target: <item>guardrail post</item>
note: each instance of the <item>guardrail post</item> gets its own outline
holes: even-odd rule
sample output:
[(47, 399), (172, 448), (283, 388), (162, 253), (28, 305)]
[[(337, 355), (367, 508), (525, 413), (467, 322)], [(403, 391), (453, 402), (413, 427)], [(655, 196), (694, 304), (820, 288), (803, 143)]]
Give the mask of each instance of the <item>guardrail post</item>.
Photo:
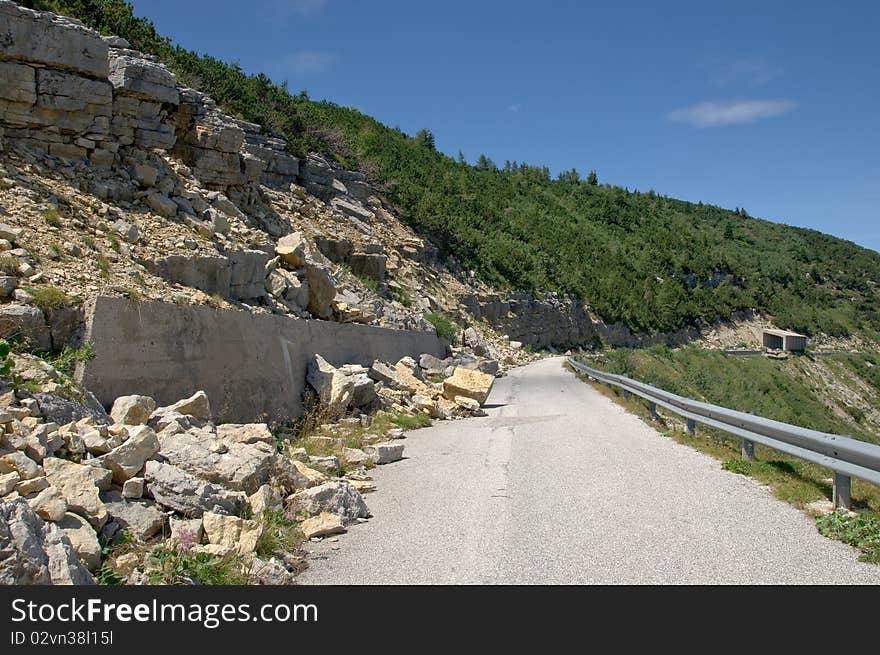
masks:
[(696, 424), (695, 420), (691, 419), (687, 419), (686, 427), (688, 434), (692, 435), (696, 435)]
[(650, 415), (653, 420), (659, 420), (659, 416), (656, 407), (656, 403), (652, 402), (648, 402), (648, 410)]
[(835, 509), (842, 508), (847, 510), (851, 509), (851, 477), (835, 472), (833, 480), (833, 504)]
[(623, 392), (623, 396), (625, 400), (628, 400), (630, 396), (630, 392), (628, 390), (624, 389)]
[(744, 460), (750, 461), (754, 461), (754, 442), (747, 439), (743, 438), (741, 448), (741, 455)]

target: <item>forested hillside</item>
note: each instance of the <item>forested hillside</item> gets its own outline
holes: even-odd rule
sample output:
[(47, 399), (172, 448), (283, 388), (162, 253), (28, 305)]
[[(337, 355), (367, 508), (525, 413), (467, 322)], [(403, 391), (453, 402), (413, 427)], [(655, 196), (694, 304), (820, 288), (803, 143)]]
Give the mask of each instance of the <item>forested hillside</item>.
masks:
[(622, 321), (641, 332), (667, 331), (689, 324), (726, 318), (733, 310), (753, 308), (774, 314), (780, 327), (839, 335), (856, 331), (871, 335), (880, 332), (876, 285), (880, 278), (880, 254), (814, 231), (785, 226), (749, 217), (743, 210), (732, 211), (599, 184), (594, 174), (582, 180), (573, 170), (553, 180), (545, 167), (510, 163), (499, 166), (483, 155), (475, 166), (437, 152), (428, 129), (410, 137), (354, 110), (292, 94), (263, 75), (247, 76), (238, 66), (180, 48), (159, 35), (148, 20), (134, 17), (130, 6), (120, 0), (39, 0), (22, 4), (74, 16), (104, 33), (121, 35), (136, 48), (158, 55), (182, 81), (211, 95), (228, 112), (281, 133), (300, 156), (310, 150), (323, 152), (367, 173), (407, 222), (490, 284), (503, 288), (570, 293), (585, 298), (606, 321)]

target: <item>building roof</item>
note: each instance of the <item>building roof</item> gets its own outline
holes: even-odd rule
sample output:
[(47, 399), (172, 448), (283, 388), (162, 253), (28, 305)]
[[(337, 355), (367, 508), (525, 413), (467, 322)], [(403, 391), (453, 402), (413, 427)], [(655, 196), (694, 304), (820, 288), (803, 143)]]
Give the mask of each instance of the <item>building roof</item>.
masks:
[(799, 337), (806, 338), (806, 335), (794, 332), (776, 329), (765, 328), (763, 331), (764, 333), (769, 334), (776, 336), (783, 337)]

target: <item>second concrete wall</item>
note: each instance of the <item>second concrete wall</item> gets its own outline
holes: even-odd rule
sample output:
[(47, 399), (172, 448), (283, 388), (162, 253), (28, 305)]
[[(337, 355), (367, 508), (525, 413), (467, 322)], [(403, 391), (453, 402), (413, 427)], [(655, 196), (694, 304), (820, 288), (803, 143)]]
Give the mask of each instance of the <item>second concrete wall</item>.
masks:
[(85, 341), (92, 344), (96, 357), (78, 370), (80, 381), (107, 407), (120, 395), (142, 394), (151, 396), (163, 406), (202, 389), (208, 394), (216, 420), (230, 422), (289, 419), (300, 415), (308, 361), (317, 353), (333, 364), (358, 363), (369, 365), (373, 360), (396, 361), (403, 356), (429, 353), (443, 358), (446, 346), (433, 332), (416, 332), (312, 320), (297, 320), (271, 315), (256, 315), (243, 311), (224, 311), (201, 306), (181, 306), (159, 302), (135, 303), (117, 298), (99, 297), (87, 313)]

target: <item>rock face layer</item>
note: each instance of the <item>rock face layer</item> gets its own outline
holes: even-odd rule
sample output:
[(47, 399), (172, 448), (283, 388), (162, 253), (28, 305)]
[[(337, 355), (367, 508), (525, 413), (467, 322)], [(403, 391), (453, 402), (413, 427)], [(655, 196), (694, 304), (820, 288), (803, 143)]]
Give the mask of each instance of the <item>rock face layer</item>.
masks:
[(3, 31), (3, 53), (6, 58), (31, 62), (74, 71), (96, 77), (107, 77), (109, 72), (108, 61), (108, 46), (97, 33), (84, 27), (79, 21), (47, 12), (36, 12), (23, 8), (12, 2), (3, 2), (0, 6), (0, 27)]
[(189, 167), (197, 179), (209, 188), (224, 190), (254, 183), (280, 187), (302, 180), (327, 197), (351, 193), (350, 200), (343, 201), (353, 215), (367, 216), (370, 212), (359, 205), (369, 194), (369, 187), (357, 173), (340, 171), (318, 157), (307, 168), (287, 152), (287, 143), (276, 135), (264, 134), (260, 126), (225, 115), (208, 95), (181, 85), (172, 73), (153, 56), (129, 48), (124, 39), (104, 38), (75, 19), (27, 9), (7, 0), (0, 0), (0, 116), (1, 136), (15, 144), (74, 161), (87, 160), (94, 166), (108, 167), (123, 162), (129, 154), (120, 148), (168, 151)]

